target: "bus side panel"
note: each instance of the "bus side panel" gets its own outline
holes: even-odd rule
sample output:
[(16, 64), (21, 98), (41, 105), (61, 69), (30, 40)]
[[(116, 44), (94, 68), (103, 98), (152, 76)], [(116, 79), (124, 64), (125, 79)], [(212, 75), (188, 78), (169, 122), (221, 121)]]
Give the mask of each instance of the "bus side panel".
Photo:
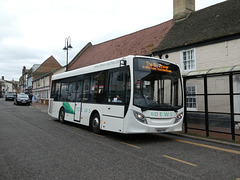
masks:
[(116, 132), (123, 132), (124, 112), (124, 106), (122, 105), (103, 105), (103, 110), (101, 124), (103, 125), (101, 126), (103, 130), (106, 130)]
[(103, 113), (101, 111), (101, 105), (86, 103), (82, 103), (81, 114), (81, 119), (80, 124), (84, 125), (89, 126), (90, 117), (91, 113), (93, 110), (97, 110), (99, 113), (99, 114)]
[(73, 122), (75, 114), (75, 102), (63, 102), (62, 104), (65, 110), (65, 120), (67, 121), (71, 121)]
[(55, 101), (51, 101), (53, 102), (50, 102), (50, 106), (52, 106), (51, 110), (51, 114), (49, 113), (52, 117), (57, 118), (59, 118), (59, 113), (60, 109), (62, 106), (62, 102)]

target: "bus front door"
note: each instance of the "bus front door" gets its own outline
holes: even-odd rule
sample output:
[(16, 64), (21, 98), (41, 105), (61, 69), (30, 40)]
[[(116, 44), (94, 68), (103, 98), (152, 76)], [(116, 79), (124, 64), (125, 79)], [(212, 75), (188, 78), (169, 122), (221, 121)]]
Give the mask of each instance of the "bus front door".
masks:
[(81, 109), (82, 103), (80, 102), (76, 102), (75, 107), (75, 114), (74, 121), (79, 122), (81, 121)]
[(82, 98), (83, 84), (83, 80), (78, 80), (77, 82), (76, 91), (76, 95), (75, 110), (75, 114), (74, 121), (80, 122), (81, 120), (81, 116), (82, 102)]

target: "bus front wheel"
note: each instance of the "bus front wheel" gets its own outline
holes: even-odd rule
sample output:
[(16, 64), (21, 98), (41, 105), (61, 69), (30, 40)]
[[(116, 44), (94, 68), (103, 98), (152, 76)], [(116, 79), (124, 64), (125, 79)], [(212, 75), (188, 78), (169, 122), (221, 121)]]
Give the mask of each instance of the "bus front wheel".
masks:
[(60, 112), (59, 113), (59, 120), (63, 125), (65, 116), (65, 112), (64, 108), (61, 108)]
[(90, 125), (91, 129), (94, 133), (99, 134), (100, 132), (100, 118), (98, 114), (96, 113), (92, 116), (91, 120), (91, 124)]

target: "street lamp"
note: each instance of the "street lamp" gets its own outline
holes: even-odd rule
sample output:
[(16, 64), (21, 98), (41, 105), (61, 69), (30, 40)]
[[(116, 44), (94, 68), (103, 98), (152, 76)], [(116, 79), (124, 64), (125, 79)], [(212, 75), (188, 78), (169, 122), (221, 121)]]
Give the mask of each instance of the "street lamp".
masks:
[(63, 50), (66, 51), (66, 71), (68, 71), (68, 49), (71, 49), (72, 48), (71, 43), (71, 38), (69, 35), (69, 37), (65, 39), (65, 48), (64, 46)]

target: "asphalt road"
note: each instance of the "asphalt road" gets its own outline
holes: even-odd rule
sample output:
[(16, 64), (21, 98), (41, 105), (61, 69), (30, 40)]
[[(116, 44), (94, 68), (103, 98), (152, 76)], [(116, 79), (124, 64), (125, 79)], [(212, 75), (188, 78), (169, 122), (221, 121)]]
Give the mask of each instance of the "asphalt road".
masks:
[(62, 124), (58, 121), (36, 107), (30, 106), (14, 106), (12, 102), (0, 99), (0, 180), (15, 179), (110, 179), (215, 179), (223, 179), (240, 180), (240, 148), (238, 147), (175, 136), (171, 134), (157, 134), (125, 135), (114, 133), (106, 132), (101, 135), (92, 134), (87, 127), (77, 125), (70, 123)]

